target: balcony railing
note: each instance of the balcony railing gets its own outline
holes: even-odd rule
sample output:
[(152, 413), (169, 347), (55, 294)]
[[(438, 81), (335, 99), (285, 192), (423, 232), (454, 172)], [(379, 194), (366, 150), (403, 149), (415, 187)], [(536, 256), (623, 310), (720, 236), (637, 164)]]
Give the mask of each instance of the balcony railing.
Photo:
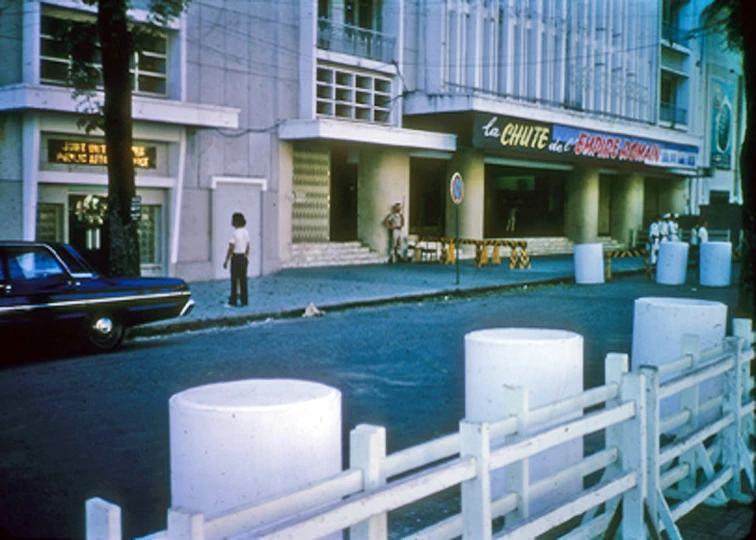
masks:
[(689, 32), (675, 25), (667, 23), (662, 23), (662, 38), (672, 43), (673, 43), (685, 46), (687, 44)]
[(335, 52), (342, 53), (387, 63), (394, 61), (395, 39), (375, 31), (349, 25), (338, 24), (328, 19), (320, 18), (318, 22), (318, 29), (317, 44), (318, 48)]
[(661, 102), (660, 105), (660, 120), (663, 121), (669, 122), (676, 125), (687, 125), (687, 109), (679, 108), (674, 104)]

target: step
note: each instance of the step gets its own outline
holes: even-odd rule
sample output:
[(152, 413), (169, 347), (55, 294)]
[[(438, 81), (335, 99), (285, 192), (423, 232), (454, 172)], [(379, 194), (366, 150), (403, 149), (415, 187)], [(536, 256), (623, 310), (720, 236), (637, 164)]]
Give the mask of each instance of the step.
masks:
[(356, 241), (350, 242), (326, 242), (293, 244), (291, 251), (291, 260), (283, 264), (283, 268), (294, 268), (378, 264), (386, 263), (386, 256), (375, 252), (366, 246)]

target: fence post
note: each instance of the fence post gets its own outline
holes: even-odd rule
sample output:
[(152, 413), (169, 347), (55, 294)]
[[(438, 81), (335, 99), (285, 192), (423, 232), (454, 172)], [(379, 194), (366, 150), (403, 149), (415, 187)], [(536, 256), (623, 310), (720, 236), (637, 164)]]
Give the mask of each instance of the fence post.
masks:
[[(732, 469), (733, 477), (724, 487), (728, 498), (742, 502), (750, 502), (750, 498), (743, 496), (741, 482), (741, 448), (742, 434), (740, 418), (742, 379), (740, 365), (742, 353), (742, 340), (738, 337), (727, 337), (724, 344), (726, 352), (734, 357), (735, 363), (734, 367), (725, 374), (723, 410), (723, 415), (731, 414), (735, 417), (733, 423), (722, 431), (722, 460), (724, 466)], [(749, 460), (746, 456), (744, 460), (747, 464)]]
[[(605, 385), (616, 384), (620, 390), (624, 374), (629, 371), (629, 355), (621, 353), (608, 353), (605, 359)], [(619, 448), (622, 454), (624, 450), (621, 426), (613, 425), (605, 429), (605, 448)], [(602, 475), (602, 481), (610, 478), (616, 475), (622, 468), (620, 464), (616, 463), (607, 467)], [(588, 511), (583, 515), (582, 522), (584, 524), (589, 522), (595, 517), (598, 512), (598, 506)], [(613, 512), (620, 499), (618, 497), (606, 503), (606, 512), (609, 513)], [(607, 408), (619, 405), (621, 399), (619, 393), (617, 399), (607, 401), (605, 405)]]
[(85, 504), (86, 522), (86, 540), (121, 540), (122, 536), (121, 517), (121, 511), (120, 507), (96, 496), (87, 500)]
[(627, 471), (635, 471), (637, 475), (637, 483), (635, 487), (622, 495), (623, 506), (622, 511), (622, 538), (645, 538), (644, 517), (644, 505), (648, 488), (648, 461), (647, 457), (648, 443), (645, 438), (651, 435), (647, 428), (647, 404), (648, 400), (645, 369), (638, 371), (623, 374), (620, 390), (620, 401), (632, 401), (636, 404), (635, 415), (633, 419), (626, 421), (618, 428), (621, 433), (621, 450), (622, 470)]
[[(754, 333), (752, 329), (752, 323), (751, 319), (743, 318), (735, 318), (732, 323), (733, 325), (733, 336), (743, 340), (740, 345), (741, 350), (749, 350), (753, 347), (754, 341)], [(741, 402), (745, 402), (749, 401), (749, 394), (750, 390), (748, 386), (751, 377), (750, 362), (743, 362), (741, 367), (742, 371), (741, 377), (741, 381), (744, 385), (741, 389)], [(750, 432), (753, 436), (752, 421), (749, 426)]]
[[(691, 417), (688, 423), (679, 429), (679, 435), (683, 436), (693, 432), (697, 429), (699, 422), (699, 412), (700, 398), (699, 385), (695, 385), (684, 390), (680, 394), (680, 410), (689, 409)], [(695, 491), (696, 487), (697, 465), (696, 450), (692, 449), (682, 454), (679, 459), (680, 463), (689, 465), (689, 474), (677, 484), (679, 489), (683, 494), (689, 495)], [(692, 357), (691, 370), (695, 369), (700, 363), (701, 356), (700, 347), (700, 336), (693, 334), (683, 334), (682, 354)]]
[(168, 540), (204, 540), (204, 515), (201, 513), (193, 512), (187, 509), (178, 507), (180, 508), (169, 508), (167, 519), (167, 536)]
[[(359, 424), (350, 433), (350, 468), (363, 470), (363, 488), (366, 492), (384, 485), (386, 481), (384, 466), (386, 455), (386, 432), (384, 427), (365, 424)], [(384, 540), (388, 537), (387, 515), (383, 513), (350, 527), (350, 538), (354, 540)]]
[(647, 464), (646, 469), (647, 477), (645, 498), (653, 528), (658, 532), (660, 523), (659, 514), (659, 503), (658, 498), (661, 493), (660, 472), (659, 468), (660, 438), (659, 403), (659, 376), (657, 367), (644, 365), (640, 367), (640, 373), (645, 376), (640, 381), (644, 383), (644, 391), (646, 398), (646, 458)]
[[(605, 359), (605, 385), (616, 384), (621, 392), (621, 385), (624, 379), (624, 375), (629, 371), (629, 357), (627, 354), (615, 353), (608, 353)], [(613, 447), (622, 448), (621, 442), (622, 428), (614, 425), (607, 428), (605, 432), (605, 448)], [(618, 406), (622, 398), (618, 393), (618, 398), (607, 402), (606, 407)], [(618, 466), (611, 467), (616, 470)]]
[(460, 457), (475, 457), (476, 476), (461, 484), (461, 495), (463, 526), (463, 538), (471, 538), (485, 540), (491, 539), (492, 533), (491, 485), (489, 465), (491, 448), (490, 431), (490, 425), (485, 422), (470, 422), (463, 419), (460, 423)]
[[(529, 491), (530, 479), (530, 467), (529, 458), (525, 458), (504, 468), (504, 485), (507, 492), (515, 492), (518, 497), (518, 505), (511, 522), (509, 517), (506, 521), (506, 525), (526, 519), (530, 516), (530, 495)], [(518, 436), (522, 437), (527, 434), (529, 407), (529, 391), (526, 387), (504, 386), (502, 390), (503, 402), (507, 411), (518, 418)]]

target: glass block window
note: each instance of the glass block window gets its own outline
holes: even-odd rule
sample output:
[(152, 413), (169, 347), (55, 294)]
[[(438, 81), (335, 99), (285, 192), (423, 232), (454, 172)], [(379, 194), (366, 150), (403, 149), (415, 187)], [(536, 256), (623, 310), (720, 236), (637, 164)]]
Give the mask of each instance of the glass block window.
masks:
[(63, 204), (51, 203), (37, 203), (37, 209), (36, 232), (36, 240), (42, 242), (62, 242), (64, 239), (64, 227), (63, 218), (65, 213)]
[(355, 71), (345, 68), (320, 64), (317, 69), (316, 104), (317, 115), (350, 119), (359, 121), (384, 124), (389, 124), (391, 120), (392, 92), (392, 82), (390, 78), (372, 73)]
[[(131, 62), (132, 90), (137, 94), (166, 96), (168, 91), (167, 79), (168, 75), (168, 45), (167, 36), (150, 38), (144, 41), (140, 52), (135, 52)], [(41, 20), (40, 67), (41, 82), (45, 84), (62, 85), (67, 85), (71, 59), (62, 49), (55, 39), (55, 30), (68, 20), (64, 17), (51, 14), (43, 14)], [(100, 56), (96, 54), (96, 63), (94, 67), (101, 72)], [(102, 82), (101, 77), (97, 87), (101, 87)]]

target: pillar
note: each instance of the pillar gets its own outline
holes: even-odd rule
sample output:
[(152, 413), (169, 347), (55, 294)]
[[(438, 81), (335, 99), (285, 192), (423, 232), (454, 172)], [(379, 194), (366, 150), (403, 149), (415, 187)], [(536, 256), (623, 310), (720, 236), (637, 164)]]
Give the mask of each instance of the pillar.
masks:
[(170, 398), (170, 440), (171, 506), (201, 513), (211, 519), (235, 507), (254, 504), (267, 498), (282, 495), (341, 472), (341, 393), (328, 386), (307, 381), (280, 379), (252, 379), (195, 387), (176, 394)]
[[(657, 366), (679, 358), (683, 355), (683, 341), (686, 334), (699, 335), (699, 345), (701, 350), (707, 349), (721, 342), (725, 338), (727, 307), (724, 303), (696, 299), (657, 297), (643, 297), (635, 300), (632, 337), (631, 360), (632, 369), (636, 370), (642, 365)], [(662, 418), (679, 409), (680, 396), (672, 396), (661, 401), (660, 412)], [(700, 393), (700, 401), (708, 399), (720, 392), (721, 385), (720, 381), (710, 381), (702, 386)], [(663, 376), (659, 382), (666, 382), (672, 376)]]
[(404, 235), (408, 235), (410, 180), (410, 159), (406, 150), (393, 148), (362, 148), (360, 152), (358, 172), (358, 238), (380, 254), (388, 253), (388, 233), (382, 222), (394, 203), (398, 202), (402, 203), (405, 219)]
[(593, 169), (578, 167), (573, 170), (568, 177), (566, 185), (565, 230), (566, 236), (575, 243), (590, 243), (595, 242), (598, 236), (599, 196), (599, 173), (597, 169)]
[[(465, 420), (475, 422), (493, 422), (521, 412), (505, 390), (520, 386), (528, 390), (529, 397), (528, 409), (532, 410), (581, 393), (583, 389), (583, 337), (575, 333), (561, 330), (512, 328), (473, 331), (465, 335)], [(538, 454), (529, 460), (529, 480), (530, 484), (564, 469), (581, 460), (583, 455), (583, 441), (579, 438)], [(582, 479), (548, 492), (530, 503), (530, 513), (536, 513), (582, 490)], [(492, 494), (496, 497), (504, 494), (507, 471), (496, 471), (492, 476)]]
[(581, 284), (597, 284), (604, 283), (605, 279), (603, 244), (599, 242), (598, 243), (578, 244), (574, 245), (574, 259), (576, 283)]
[(700, 251), (699, 273), (700, 277), (700, 285), (705, 286), (729, 286), (731, 279), (732, 253), (732, 243), (719, 241), (717, 242), (702, 242), (699, 247)]
[[(459, 151), (450, 162), (446, 180), (448, 203), (446, 207), (447, 211), (446, 222), (446, 235), (452, 237), (456, 235), (456, 217), (455, 212), (459, 211), (459, 235), (463, 238), (483, 239), (484, 230), (485, 175), (484, 156), (483, 152), (476, 150)], [(464, 198), (460, 205), (455, 205), (451, 200), (448, 188), (451, 177), (455, 172), (459, 172), (462, 176), (464, 187)], [(463, 246), (471, 250), (474, 246)]]
[(612, 238), (630, 247), (634, 237), (631, 231), (642, 231), (643, 225), (644, 179), (642, 175), (635, 173), (625, 176), (617, 176), (612, 178), (612, 191), (610, 225), (610, 234)]
[(687, 274), (689, 245), (685, 242), (665, 242), (660, 242), (659, 249), (658, 259), (656, 267), (656, 282), (660, 284), (671, 285), (681, 285), (685, 283)]
[(658, 180), (659, 206), (660, 210), (659, 213), (663, 214), (668, 212), (681, 214), (685, 213), (686, 207), (686, 198), (685, 179), (677, 178), (663, 178)]

